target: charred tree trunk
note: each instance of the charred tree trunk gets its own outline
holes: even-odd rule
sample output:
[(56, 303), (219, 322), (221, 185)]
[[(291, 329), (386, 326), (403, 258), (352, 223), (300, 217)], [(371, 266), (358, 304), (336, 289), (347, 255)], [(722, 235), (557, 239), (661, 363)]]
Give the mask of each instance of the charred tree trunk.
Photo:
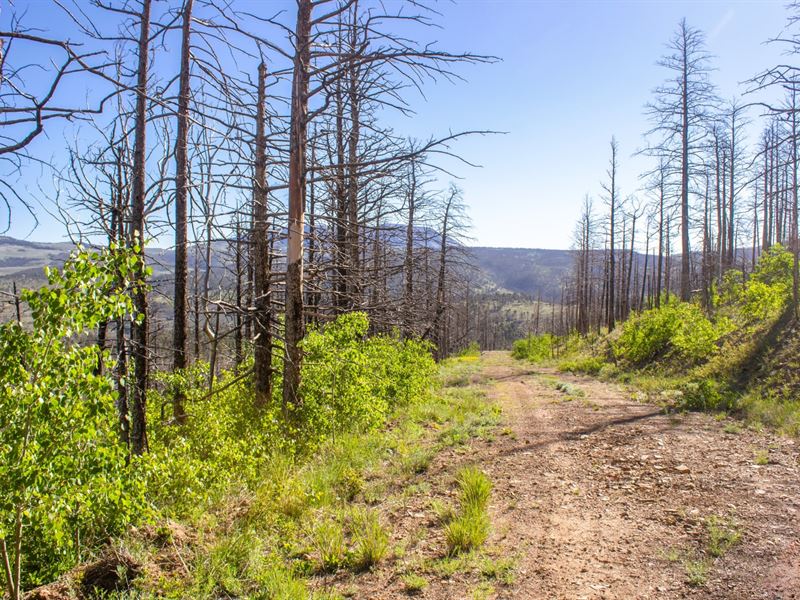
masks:
[(134, 454), (141, 455), (148, 450), (146, 423), (146, 407), (148, 380), (148, 312), (145, 263), (145, 198), (147, 99), (147, 87), (149, 60), (150, 18), (151, 0), (142, 0), (142, 11), (140, 17), (140, 30), (138, 46), (138, 62), (135, 116), (135, 131), (131, 218), (134, 249), (141, 259), (142, 269), (138, 274), (133, 296), (133, 302), (137, 317), (131, 324), (131, 336), (134, 372), (134, 377), (131, 434), (131, 447)]
[[(173, 330), (173, 370), (182, 371), (187, 365), (187, 286), (188, 274), (187, 245), (188, 233), (187, 210), (189, 187), (188, 143), (190, 84), (190, 41), (193, 0), (186, 0), (183, 13), (181, 58), (177, 124), (177, 136), (175, 150), (176, 169), (175, 194), (175, 268)], [(185, 405), (185, 392), (181, 386), (177, 386), (173, 400), (173, 415), (176, 422), (180, 424), (186, 422)]]
[(298, 405), (301, 399), (299, 394), (302, 354), (300, 343), (304, 335), (303, 300), (303, 249), (306, 182), (306, 150), (307, 138), (311, 16), (314, 3), (310, 0), (299, 0), (295, 36), (295, 51), (291, 103), (290, 144), (289, 153), (289, 210), (286, 285), (285, 346), (283, 380), (283, 409), (287, 415), (289, 407)]
[(256, 128), (252, 215), (253, 219), (252, 237), (255, 305), (254, 324), (254, 354), (255, 404), (259, 409), (267, 406), (272, 396), (272, 351), (269, 241), (266, 136), (266, 80), (267, 72), (265, 63), (261, 61), (258, 71), (258, 95), (256, 113)]

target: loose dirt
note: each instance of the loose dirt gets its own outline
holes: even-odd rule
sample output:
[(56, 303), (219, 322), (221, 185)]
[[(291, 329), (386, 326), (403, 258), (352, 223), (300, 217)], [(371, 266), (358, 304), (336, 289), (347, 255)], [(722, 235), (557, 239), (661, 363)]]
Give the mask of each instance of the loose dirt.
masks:
[[(607, 599), (662, 599), (685, 598), (800, 600), (800, 450), (793, 440), (751, 431), (730, 419), (719, 420), (704, 414), (668, 415), (656, 406), (640, 403), (624, 388), (594, 379), (535, 368), (499, 353), (484, 353), (481, 362), (481, 383), (492, 400), (502, 407), (504, 432), (491, 440), (472, 444), (467, 452), (443, 452), (424, 476), (429, 493), (414, 496), (392, 511), (390, 519), (397, 536), (412, 537), (404, 563), (407, 571), (415, 552), (421, 559), (442, 554), (443, 542), (427, 506), (431, 497), (452, 493), (452, 474), (458, 463), (478, 463), (493, 481), (491, 556), (514, 559), (514, 583), (479, 586), (480, 580), (461, 573), (424, 573), (430, 584), (416, 596), (424, 598)], [(397, 560), (367, 575), (354, 576), (343, 588), (356, 598), (407, 598)], [(740, 534), (742, 538), (720, 557), (711, 556), (709, 523), (715, 520)], [(691, 572), (699, 573), (699, 580), (689, 581)]]

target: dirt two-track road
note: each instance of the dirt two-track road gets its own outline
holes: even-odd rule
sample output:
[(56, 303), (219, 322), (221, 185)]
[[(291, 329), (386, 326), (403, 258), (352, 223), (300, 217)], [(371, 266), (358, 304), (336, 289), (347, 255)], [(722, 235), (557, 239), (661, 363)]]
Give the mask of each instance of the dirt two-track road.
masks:
[[(620, 387), (589, 378), (539, 370), (510, 359), (506, 353), (485, 353), (482, 359), (489, 395), (503, 407), (505, 424), (513, 431), (481, 451), (480, 462), (495, 484), (493, 515), (499, 545), (519, 558), (515, 585), (498, 593), (498, 597), (572, 599), (697, 598), (790, 600), (800, 597), (800, 452), (794, 441), (738, 428), (731, 420), (721, 422), (706, 414), (667, 415), (656, 407), (638, 402)], [(742, 539), (718, 558), (708, 553), (710, 520), (738, 530)], [(573, 385), (583, 396), (569, 396), (553, 387), (553, 379)], [(690, 585), (687, 572), (699, 568), (706, 582)]]

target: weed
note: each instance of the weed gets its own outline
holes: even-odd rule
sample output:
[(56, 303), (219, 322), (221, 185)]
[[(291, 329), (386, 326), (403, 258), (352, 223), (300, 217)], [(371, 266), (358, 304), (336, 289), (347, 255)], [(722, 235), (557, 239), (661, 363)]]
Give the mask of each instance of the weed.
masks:
[(440, 524), (445, 525), (452, 521), (456, 517), (456, 513), (454, 509), (450, 504), (438, 499), (432, 499), (430, 502), (430, 507), (436, 517), (436, 521)]
[(732, 422), (727, 424), (722, 428), (724, 433), (733, 435), (741, 433), (742, 429), (741, 425), (737, 423)]
[(699, 587), (705, 584), (710, 568), (710, 562), (706, 559), (687, 559), (684, 563), (684, 567), (687, 578), (687, 583), (693, 587)]
[(567, 396), (576, 398), (577, 397), (583, 397), (585, 394), (583, 390), (567, 382), (559, 382), (555, 385), (555, 389), (560, 392)]
[(755, 451), (754, 461), (756, 465), (764, 466), (769, 464), (770, 461), (769, 450), (762, 450), (764, 449)]
[(411, 475), (421, 474), (427, 470), (435, 454), (433, 450), (429, 448), (417, 447), (401, 457), (401, 467), (404, 472)]
[(479, 583), (477, 587), (473, 590), (472, 597), (473, 600), (488, 600), (495, 592), (494, 587), (489, 583), (484, 581), (484, 582)]
[(680, 550), (674, 547), (671, 547), (664, 551), (663, 550), (663, 555), (666, 560), (672, 563), (679, 562), (681, 558)]
[(707, 530), (709, 538), (707, 548), (710, 555), (716, 557), (721, 557), (731, 548), (741, 540), (741, 527), (732, 519), (728, 519), (715, 516), (711, 516), (706, 523)]

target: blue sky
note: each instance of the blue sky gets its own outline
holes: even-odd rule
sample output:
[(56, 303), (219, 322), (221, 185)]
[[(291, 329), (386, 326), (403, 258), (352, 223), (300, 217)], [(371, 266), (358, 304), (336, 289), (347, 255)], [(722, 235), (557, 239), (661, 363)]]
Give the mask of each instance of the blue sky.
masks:
[[(630, 156), (643, 144), (642, 134), (648, 127), (642, 109), (666, 74), (656, 64), (681, 17), (707, 34), (708, 48), (716, 57), (713, 79), (724, 99), (743, 90), (739, 83), (780, 59), (781, 48), (763, 43), (783, 29), (787, 13), (782, 2), (541, 2), (522, 0), (466, 0), (456, 3), (437, 3), (442, 29), (431, 33), (444, 49), (496, 55), (502, 63), (464, 67), (460, 71), (468, 81), (454, 84), (441, 82), (426, 87), (426, 97), (411, 99), (417, 114), (412, 120), (393, 116), (392, 123), (399, 132), (421, 137), (461, 130), (489, 129), (508, 133), (462, 141), (455, 149), (469, 161), (483, 165), (480, 169), (444, 162), (459, 173), (473, 222), (475, 243), (482, 245), (557, 248), (567, 248), (584, 194), (598, 195), (607, 164), (609, 139), (615, 134), (620, 144), (622, 194), (635, 193), (640, 185), (638, 174), (648, 167), (645, 159)], [(42, 224), (28, 239), (53, 241), (62, 235), (59, 227), (40, 213)], [(19, 211), (10, 235), (23, 236), (30, 232), (30, 222)]]

